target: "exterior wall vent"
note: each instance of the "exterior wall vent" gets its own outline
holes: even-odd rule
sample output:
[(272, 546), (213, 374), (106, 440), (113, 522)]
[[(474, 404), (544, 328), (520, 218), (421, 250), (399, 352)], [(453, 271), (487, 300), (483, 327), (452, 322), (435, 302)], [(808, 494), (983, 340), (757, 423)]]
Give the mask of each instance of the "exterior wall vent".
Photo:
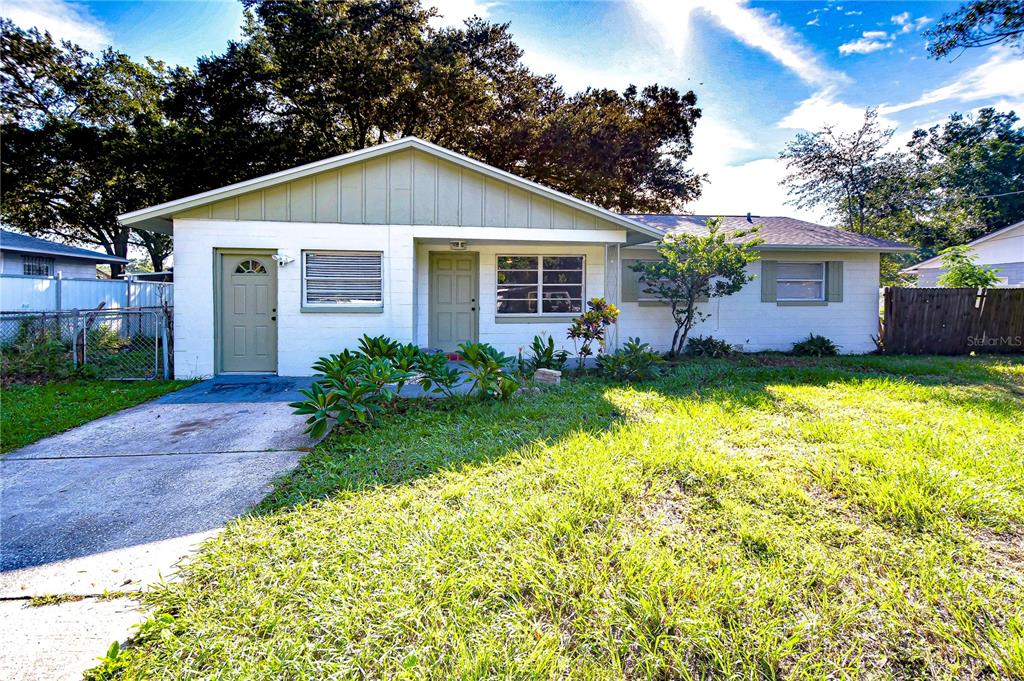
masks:
[(466, 250), (467, 246), (466, 241), (450, 241), (450, 249), (455, 251), (459, 251)]

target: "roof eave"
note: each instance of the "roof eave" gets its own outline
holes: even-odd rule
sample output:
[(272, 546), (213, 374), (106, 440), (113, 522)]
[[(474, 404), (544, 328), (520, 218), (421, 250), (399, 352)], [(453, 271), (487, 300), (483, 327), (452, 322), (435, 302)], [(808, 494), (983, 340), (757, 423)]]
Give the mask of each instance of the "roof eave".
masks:
[(169, 221), (172, 214), (217, 201), (329, 170), (354, 162), (368, 160), (381, 155), (409, 148), (416, 148), (489, 176), (542, 195), (628, 229), (656, 238), (661, 238), (660, 232), (643, 224), (564, 193), (525, 179), (482, 162), (415, 137), (405, 137), (398, 140), (344, 154), (297, 167), (127, 213), (118, 216), (118, 220), (123, 224), (141, 229), (170, 233), (172, 228), (154, 220)]
[(92, 254), (79, 254), (56, 251), (40, 248), (22, 247), (14, 246), (14, 247), (3, 245), (0, 250), (4, 251), (40, 254), (55, 257), (59, 257), (75, 259), (88, 260), (97, 262), (126, 264), (130, 261), (125, 258), (98, 253)]

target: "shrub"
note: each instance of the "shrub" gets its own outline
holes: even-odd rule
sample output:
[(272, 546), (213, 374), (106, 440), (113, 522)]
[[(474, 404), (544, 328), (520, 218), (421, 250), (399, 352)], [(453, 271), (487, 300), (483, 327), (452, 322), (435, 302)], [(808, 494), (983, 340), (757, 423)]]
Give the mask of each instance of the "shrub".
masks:
[(415, 363), (415, 369), (420, 375), (419, 384), (428, 394), (438, 393), (450, 398), (453, 394), (460, 381), (460, 373), (449, 365), (447, 356), (442, 353), (427, 354), (421, 352)]
[(370, 359), (381, 357), (389, 359), (395, 359), (402, 345), (402, 344), (383, 335), (374, 337), (369, 336), (364, 334), (358, 342), (360, 352)]
[(519, 383), (511, 373), (515, 360), (485, 343), (462, 343), (457, 350), (469, 367), (468, 378), (474, 382), (471, 391), (485, 398), (508, 399), (519, 389)]
[(795, 343), (792, 349), (792, 353), (799, 356), (821, 357), (830, 356), (838, 355), (838, 348), (835, 343), (826, 337), (812, 333), (805, 339), (799, 342)]
[(5, 381), (30, 380), (42, 377), (55, 380), (65, 379), (91, 371), (91, 367), (83, 372), (82, 368), (76, 369), (72, 358), (70, 344), (61, 339), (59, 335), (48, 330), (30, 330), (23, 324), (15, 341), (0, 352), (0, 370)]
[(598, 353), (603, 352), (607, 327), (617, 322), (619, 311), (615, 305), (607, 303), (605, 299), (596, 297), (587, 302), (588, 310), (572, 321), (567, 336), (573, 341), (577, 351), (578, 361), (578, 369), (582, 369), (586, 358), (593, 354), (592, 343), (598, 342)]
[(687, 354), (700, 357), (722, 358), (732, 356), (735, 351), (734, 347), (725, 340), (715, 338), (711, 336), (697, 336), (688, 339), (686, 347)]
[(600, 355), (597, 359), (598, 370), (602, 375), (616, 380), (629, 381), (636, 381), (647, 380), (657, 377), (660, 373), (660, 365), (663, 361), (659, 354), (654, 351), (648, 343), (642, 343), (639, 338), (629, 338), (620, 350), (612, 354)]
[(533, 339), (531, 346), (531, 356), (528, 362), (528, 369), (532, 372), (542, 368), (544, 369), (563, 370), (570, 354), (564, 350), (556, 350), (554, 340), (552, 336), (543, 337), (537, 334)]

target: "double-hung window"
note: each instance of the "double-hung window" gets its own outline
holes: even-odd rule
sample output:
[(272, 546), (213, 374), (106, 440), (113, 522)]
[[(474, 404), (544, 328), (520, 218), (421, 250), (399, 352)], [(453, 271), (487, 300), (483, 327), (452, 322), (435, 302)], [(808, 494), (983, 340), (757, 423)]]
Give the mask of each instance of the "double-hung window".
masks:
[(825, 301), (825, 279), (826, 267), (824, 262), (810, 262), (796, 263), (778, 262), (776, 270), (776, 301)]
[(382, 252), (369, 251), (304, 251), (302, 255), (303, 280), (302, 293), (302, 307), (344, 310), (348, 308), (383, 308)]
[(23, 274), (31, 276), (53, 276), (55, 260), (53, 257), (37, 256), (30, 256), (26, 255), (22, 256), (23, 266)]
[(509, 255), (497, 257), (497, 315), (538, 314), (578, 314), (583, 311), (585, 266), (585, 256), (570, 256)]

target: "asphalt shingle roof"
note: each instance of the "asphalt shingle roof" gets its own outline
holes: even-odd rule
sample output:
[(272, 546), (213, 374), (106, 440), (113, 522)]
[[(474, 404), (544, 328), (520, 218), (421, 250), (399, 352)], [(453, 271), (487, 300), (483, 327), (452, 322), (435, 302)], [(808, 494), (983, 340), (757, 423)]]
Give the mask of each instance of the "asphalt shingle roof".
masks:
[[(763, 247), (824, 248), (898, 250), (912, 250), (909, 246), (894, 241), (850, 232), (789, 217), (732, 215), (723, 217), (723, 229), (729, 232), (761, 226), (756, 236), (763, 240)], [(626, 217), (658, 230), (665, 234), (676, 233), (707, 234), (706, 219), (716, 216), (700, 215), (626, 214)]]
[(92, 260), (98, 262), (128, 263), (127, 259), (85, 249), (52, 242), (11, 231), (4, 229), (0, 229), (0, 250), (36, 253), (58, 256)]

